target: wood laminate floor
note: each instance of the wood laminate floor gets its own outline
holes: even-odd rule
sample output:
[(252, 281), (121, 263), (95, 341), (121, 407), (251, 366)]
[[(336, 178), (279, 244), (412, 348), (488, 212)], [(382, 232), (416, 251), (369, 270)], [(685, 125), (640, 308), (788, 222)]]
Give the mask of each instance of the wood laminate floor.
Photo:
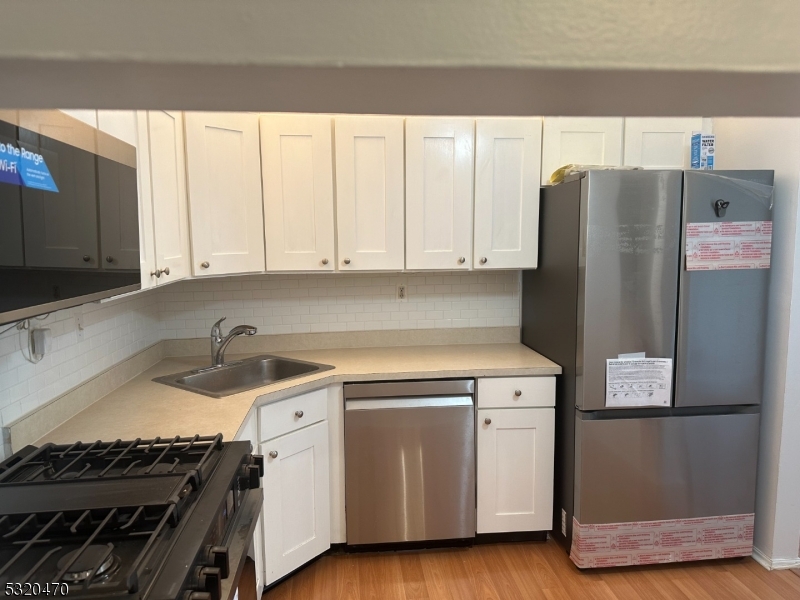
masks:
[(519, 543), (475, 546), (470, 548), (391, 553), (326, 555), (265, 593), (262, 600), (497, 600), (517, 599), (554, 600), (579, 599), (619, 600), (648, 599), (656, 600), (733, 599), (764, 600), (800, 600), (800, 578), (789, 571), (767, 571), (751, 558), (646, 567), (609, 569), (581, 572), (574, 566), (560, 546), (550, 539), (547, 543)]

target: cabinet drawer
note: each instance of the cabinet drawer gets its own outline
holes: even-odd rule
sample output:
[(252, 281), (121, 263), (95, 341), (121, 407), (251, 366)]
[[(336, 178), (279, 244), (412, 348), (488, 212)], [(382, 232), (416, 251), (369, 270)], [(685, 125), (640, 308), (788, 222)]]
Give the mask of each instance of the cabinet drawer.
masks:
[(478, 408), (509, 408), (532, 407), (551, 407), (555, 405), (555, 376), (533, 376), (531, 377), (488, 378), (480, 378), (477, 382)]
[(266, 441), (302, 428), (317, 422), (327, 419), (327, 390), (325, 388), (264, 406), (260, 408), (260, 430), (259, 441)]

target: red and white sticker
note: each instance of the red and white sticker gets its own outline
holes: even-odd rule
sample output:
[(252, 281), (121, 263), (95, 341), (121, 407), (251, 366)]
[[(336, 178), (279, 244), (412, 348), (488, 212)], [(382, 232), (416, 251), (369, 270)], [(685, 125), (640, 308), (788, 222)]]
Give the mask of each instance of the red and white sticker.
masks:
[(580, 568), (595, 568), (691, 561), (752, 555), (754, 513), (739, 515), (730, 515), (691, 519), (680, 519), (657, 521), (583, 525), (573, 518), (573, 532), (570, 558)]
[(686, 223), (686, 270), (697, 271), (743, 269), (761, 269), (770, 267), (772, 227), (772, 221), (743, 221), (735, 222)]

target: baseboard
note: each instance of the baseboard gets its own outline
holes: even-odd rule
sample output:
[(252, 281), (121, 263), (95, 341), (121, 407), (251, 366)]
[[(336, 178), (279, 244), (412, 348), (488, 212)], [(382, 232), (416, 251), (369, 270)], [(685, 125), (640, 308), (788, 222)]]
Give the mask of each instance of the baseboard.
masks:
[(780, 558), (774, 559), (769, 557), (762, 551), (754, 546), (752, 555), (753, 559), (765, 568), (769, 570), (776, 570), (800, 568), (800, 558)]

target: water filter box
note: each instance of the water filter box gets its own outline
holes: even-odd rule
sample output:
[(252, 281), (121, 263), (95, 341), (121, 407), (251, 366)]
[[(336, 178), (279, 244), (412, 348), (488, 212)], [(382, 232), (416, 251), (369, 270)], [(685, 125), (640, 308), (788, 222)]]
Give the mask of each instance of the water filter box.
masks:
[(690, 165), (692, 169), (703, 170), (714, 170), (715, 138), (714, 134), (708, 134), (700, 132), (693, 132), (691, 139), (691, 161)]

